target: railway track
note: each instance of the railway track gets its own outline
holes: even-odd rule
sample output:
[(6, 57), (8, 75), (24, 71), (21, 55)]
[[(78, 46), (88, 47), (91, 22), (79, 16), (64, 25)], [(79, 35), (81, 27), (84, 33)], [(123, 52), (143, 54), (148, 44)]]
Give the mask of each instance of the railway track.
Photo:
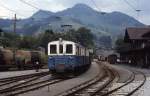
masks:
[(52, 75), (48, 72), (40, 72), (42, 73), (37, 73), (25, 75), (12, 77), (1, 79), (0, 80), (0, 96), (13, 96), (24, 93), (34, 90), (38, 89), (45, 86), (57, 83), (66, 79), (58, 79), (58, 77), (56, 77), (50, 76)]
[(19, 80), (22, 80), (27, 78), (31, 78), (32, 77), (41, 75), (45, 74), (49, 74), (49, 72), (43, 72), (39, 73), (36, 73), (24, 75), (11, 77), (0, 79), (0, 84), (3, 83), (11, 81), (15, 80), (13, 81), (17, 80), (15, 81)]
[(117, 77), (115, 76), (118, 76), (117, 72), (114, 72), (116, 71), (109, 68), (104, 67), (104, 71), (103, 75), (99, 75), (103, 73), (100, 73), (94, 78), (86, 82), (84, 82), (84, 83), (74, 87), (75, 88), (73, 88), (62, 93), (55, 95), (58, 96), (93, 96), (99, 92), (100, 91), (104, 89), (102, 88), (106, 88), (105, 87), (110, 85), (113, 81), (118, 80), (116, 79)]
[(50, 74), (39, 74), (41, 75), (30, 77), (31, 78), (20, 79), (22, 80), (16, 79), (19, 81), (15, 81), (17, 80), (10, 82), (12, 81), (8, 82), (7, 82), (1, 85), (0, 88), (0, 93), (3, 92), (5, 92), (5, 90), (11, 90), (19, 86), (21, 86), (29, 83), (34, 82), (37, 80), (38, 80), (43, 77), (48, 76), (50, 76)]
[(51, 74), (48, 72), (43, 72), (41, 73), (37, 73), (26, 75), (12, 77), (1, 79), (0, 84), (0, 90), (1, 90), (5, 88), (5, 90), (8, 86), (10, 89), (17, 86), (22, 85), (29, 82), (36, 80), (42, 77)]
[[(131, 96), (132, 95), (143, 86), (146, 81), (146, 77), (145, 74), (141, 73), (143, 72), (135, 71), (137, 72), (133, 72), (132, 76), (127, 82), (123, 83), (119, 84), (121, 83), (116, 84), (118, 83), (114, 84), (114, 86), (112, 88), (108, 89), (110, 91), (104, 92), (99, 96), (109, 96), (107, 95), (112, 96)], [(144, 79), (142, 81), (138, 81), (139, 77), (142, 78)]]
[[(105, 66), (102, 73), (100, 73), (92, 79), (79, 85), (72, 88), (62, 93), (55, 95), (58, 96), (130, 96), (134, 94), (139, 88), (143, 86), (146, 80), (146, 76), (141, 72), (137, 71), (133, 71), (131, 76), (124, 82), (120, 83), (118, 82), (120, 78), (119, 73), (113, 68), (107, 66), (107, 67)], [(41, 74), (43, 73), (33, 76), (35, 75), (24, 77), (20, 77), (14, 78), (14, 76), (12, 81), (11, 80), (10, 78), (6, 78), (6, 82), (3, 81), (5, 80), (0, 79), (4, 85), (0, 85), (0, 96), (16, 96), (16, 95), (25, 93), (30, 91), (39, 89), (39, 88), (43, 87), (60, 82), (65, 80), (66, 79), (62, 79), (55, 77), (55, 78), (47, 76), (50, 74), (46, 73)], [(16, 81), (14, 80), (20, 80), (20, 81), (24, 80), (23, 82), (17, 83), (13, 83)], [(142, 77), (142, 81), (138, 81), (140, 77), (141, 79)], [(8, 86), (9, 82), (10, 83), (12, 86)], [(11, 83), (10, 82), (14, 82), (12, 83)]]
[[(103, 75), (101, 76), (97, 76), (93, 79), (77, 86), (73, 87), (73, 88), (66, 91), (62, 93), (55, 95), (58, 96), (130, 96), (132, 95), (143, 86), (146, 81), (146, 76), (142, 72), (136, 71), (131, 71), (132, 74), (129, 76), (127, 80), (121, 83), (118, 82), (121, 78), (118, 72), (114, 69), (109, 68), (105, 68), (105, 71)], [(141, 81), (139, 81), (139, 78), (141, 78)]]
[(19, 87), (15, 88), (11, 90), (7, 90), (7, 91), (1, 93), (2, 95), (3, 96), (15, 96), (21, 94), (26, 93), (30, 91), (36, 90), (43, 87), (54, 84), (65, 80), (63, 79), (55, 79), (53, 80), (47, 80), (44, 82), (37, 82), (32, 84)]
[(22, 82), (18, 84), (13, 85), (9, 87), (10, 86), (6, 85), (7, 87), (2, 86), (4, 87), (4, 88), (0, 90), (0, 96), (15, 96), (19, 94), (21, 94), (34, 90), (39, 89), (39, 88), (47, 86), (53, 84), (60, 82), (65, 80), (66, 79), (61, 79), (53, 77), (48, 76), (48, 74), (44, 74), (46, 75), (41, 75), (37, 77), (29, 78), (29, 80)]

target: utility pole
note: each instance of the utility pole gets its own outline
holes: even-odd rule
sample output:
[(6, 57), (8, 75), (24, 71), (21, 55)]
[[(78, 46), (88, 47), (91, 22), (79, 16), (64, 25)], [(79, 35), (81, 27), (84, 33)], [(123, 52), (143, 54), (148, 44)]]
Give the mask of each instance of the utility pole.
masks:
[[(17, 43), (15, 39), (14, 38), (13, 51), (13, 59), (14, 63), (13, 61), (14, 65), (16, 62), (15, 63), (16, 59), (15, 57), (16, 53), (16, 49), (15, 46), (16, 48), (16, 43)], [(16, 32), (16, 23), (17, 19), (16, 18), (16, 13), (14, 16), (14, 25), (13, 23), (14, 27), (14, 30), (13, 28), (14, 34), (15, 36)]]
[(16, 13), (14, 16), (14, 35), (16, 32), (16, 23), (17, 19), (16, 18)]

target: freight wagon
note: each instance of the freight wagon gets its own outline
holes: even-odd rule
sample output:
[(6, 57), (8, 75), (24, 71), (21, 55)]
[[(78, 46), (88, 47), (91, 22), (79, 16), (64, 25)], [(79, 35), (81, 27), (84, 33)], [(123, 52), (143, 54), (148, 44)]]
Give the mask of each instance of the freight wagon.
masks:
[(40, 65), (39, 66), (41, 67), (46, 64), (46, 56), (44, 52), (38, 51), (34, 51), (22, 50), (18, 50), (4, 49), (0, 49), (0, 70), (7, 70), (11, 68), (16, 68), (20, 70), (23, 69), (34, 69), (35, 67), (35, 62), (39, 62)]

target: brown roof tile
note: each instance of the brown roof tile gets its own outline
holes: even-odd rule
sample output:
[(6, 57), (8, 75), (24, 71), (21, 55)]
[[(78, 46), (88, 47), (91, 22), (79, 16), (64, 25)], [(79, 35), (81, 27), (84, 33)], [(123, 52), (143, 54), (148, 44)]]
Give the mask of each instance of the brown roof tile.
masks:
[(145, 34), (146, 34), (150, 33), (150, 27), (140, 28), (136, 28), (132, 27), (134, 28), (127, 28), (126, 31), (129, 37), (129, 39), (150, 39), (150, 38), (145, 38)]

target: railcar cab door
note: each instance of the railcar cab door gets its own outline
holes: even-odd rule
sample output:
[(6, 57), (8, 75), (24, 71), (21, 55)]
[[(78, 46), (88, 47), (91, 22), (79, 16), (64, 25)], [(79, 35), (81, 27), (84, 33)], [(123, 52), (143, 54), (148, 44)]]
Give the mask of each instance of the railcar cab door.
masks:
[(48, 46), (48, 66), (51, 71), (54, 71), (55, 69), (55, 58), (58, 54), (58, 46), (57, 41), (53, 41), (49, 43)]

